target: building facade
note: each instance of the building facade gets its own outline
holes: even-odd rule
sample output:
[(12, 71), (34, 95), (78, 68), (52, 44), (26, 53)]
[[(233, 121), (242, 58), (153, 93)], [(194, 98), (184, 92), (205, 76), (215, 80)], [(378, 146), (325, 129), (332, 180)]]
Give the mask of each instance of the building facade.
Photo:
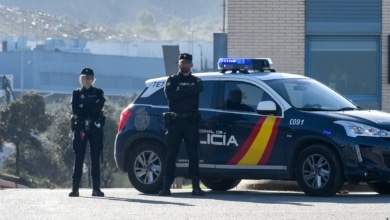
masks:
[(228, 0), (228, 57), (268, 57), (272, 58), (276, 70), (282, 72), (288, 72), (312, 77), (335, 89), (364, 108), (381, 109), (385, 111), (390, 111), (390, 83), (388, 71), (388, 43), (390, 34), (390, 1), (383, 0), (282, 0), (265, 2), (249, 0)]
[[(23, 37), (4, 37), (0, 54), (0, 76), (7, 76), (14, 91), (29, 91), (33, 90), (40, 93), (49, 93), (70, 94), (73, 89), (79, 86), (78, 77), (82, 68), (89, 67), (95, 71), (96, 79), (96, 86), (103, 88), (106, 94), (115, 96), (130, 95), (138, 93), (144, 89), (146, 80), (172, 74), (176, 72), (166, 73), (162, 45), (174, 45), (179, 47), (182, 52), (189, 52), (193, 54), (195, 66), (193, 70), (197, 72), (210, 70), (213, 66), (212, 55), (212, 42), (200, 42), (194, 41), (188, 42), (166, 41), (109, 42), (90, 42), (80, 39), (69, 40), (59, 39), (48, 39), (43, 42), (26, 41)], [(176, 66), (177, 56), (175, 54), (173, 66)], [(4, 95), (0, 91), (0, 96)]]

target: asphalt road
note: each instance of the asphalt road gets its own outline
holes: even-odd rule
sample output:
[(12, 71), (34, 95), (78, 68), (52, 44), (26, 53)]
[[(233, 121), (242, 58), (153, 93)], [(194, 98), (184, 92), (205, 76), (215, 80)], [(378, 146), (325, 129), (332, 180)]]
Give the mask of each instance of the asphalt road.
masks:
[(390, 220), (390, 196), (382, 196), (369, 192), (353, 192), (348, 194), (325, 198), (309, 197), (300, 192), (288, 191), (241, 190), (237, 189), (225, 192), (215, 192), (207, 191), (205, 197), (193, 197), (188, 189), (174, 189), (171, 197), (160, 197), (156, 195), (145, 195), (133, 189), (115, 189), (103, 189), (107, 197), (100, 198), (92, 197), (90, 189), (81, 189), (80, 197), (72, 198), (68, 197), (69, 189), (0, 189), (0, 219), (51, 219), (139, 219), (229, 219), (325, 219), (329, 220), (336, 219), (361, 219)]

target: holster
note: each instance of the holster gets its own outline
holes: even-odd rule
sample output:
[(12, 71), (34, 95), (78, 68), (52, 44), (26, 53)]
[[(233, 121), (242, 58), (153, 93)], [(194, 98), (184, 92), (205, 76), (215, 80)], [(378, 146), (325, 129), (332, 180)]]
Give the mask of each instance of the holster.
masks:
[(201, 119), (201, 115), (200, 111), (197, 111), (194, 115), (194, 121), (195, 123), (199, 123)]
[(165, 128), (167, 128), (171, 125), (172, 121), (174, 118), (172, 112), (165, 112), (162, 114), (163, 118), (163, 123)]
[(76, 115), (72, 115), (71, 118), (71, 131), (73, 131), (77, 129), (79, 127), (84, 126), (84, 119), (81, 118)]

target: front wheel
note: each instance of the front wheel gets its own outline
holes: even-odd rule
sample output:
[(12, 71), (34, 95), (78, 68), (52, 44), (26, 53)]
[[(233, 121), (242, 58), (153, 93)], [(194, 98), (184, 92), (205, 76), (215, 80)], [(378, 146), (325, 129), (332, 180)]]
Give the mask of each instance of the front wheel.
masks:
[(240, 183), (241, 179), (223, 178), (202, 178), (201, 181), (206, 187), (214, 191), (226, 191), (231, 189), (238, 185)]
[(162, 181), (163, 177), (162, 172), (163, 161), (165, 160), (166, 151), (164, 147), (156, 142), (150, 141), (142, 142), (136, 145), (129, 155), (127, 166), (128, 177), (133, 187), (139, 191), (145, 193), (157, 193), (161, 189), (162, 185)]
[(326, 145), (317, 144), (311, 146), (307, 148), (299, 155), (296, 167), (296, 175), (297, 181), (300, 187), (307, 195), (312, 196), (332, 196), (336, 194), (342, 186), (344, 182), (343, 168), (340, 161), (337, 156), (337, 155), (330, 147)]
[(383, 194), (386, 195), (390, 194), (390, 183), (388, 182), (368, 182), (367, 184), (371, 189), (379, 194)]

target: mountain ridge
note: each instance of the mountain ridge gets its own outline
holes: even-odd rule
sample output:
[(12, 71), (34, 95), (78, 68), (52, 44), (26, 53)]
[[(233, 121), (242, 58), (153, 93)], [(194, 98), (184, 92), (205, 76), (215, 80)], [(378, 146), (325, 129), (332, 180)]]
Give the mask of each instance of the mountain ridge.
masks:
[(27, 1), (23, 0), (0, 0), (0, 4), (9, 7), (15, 7), (24, 10), (35, 12), (39, 11), (49, 13), (58, 16), (69, 16), (81, 22), (107, 25), (111, 26), (123, 22), (128, 22), (132, 23), (136, 22), (136, 17), (139, 11), (146, 10), (155, 15), (157, 21), (167, 23), (172, 17), (184, 20), (190, 20), (192, 16), (193, 18), (200, 17), (206, 15), (214, 15), (221, 19), (222, 13), (221, 1), (199, 0), (195, 1), (183, 0), (169, 0), (165, 1), (157, 0), (145, 0), (141, 1), (127, 0), (85, 0), (81, 1), (77, 0), (58, 1), (44, 0), (31, 0)]
[[(196, 32), (194, 39), (203, 40), (211, 40), (213, 31), (218, 33), (222, 14), (222, 8), (218, 2), (203, 0), (194, 1), (182, 0), (171, 0), (162, 2), (158, 0), (131, 1), (125, 0), (86, 0), (82, 1), (70, 0), (57, 2), (46, 0), (0, 0), (0, 35), (5, 36), (19, 36), (24, 35), (39, 39), (52, 38), (83, 38), (87, 40), (107, 40), (120, 41), (143, 40), (179, 40), (188, 39), (188, 32), (195, 30)], [(153, 30), (146, 30), (149, 36), (144, 36), (136, 32), (142, 30), (138, 25), (138, 16), (141, 11), (147, 11), (154, 17), (155, 27), (152, 27)], [(153, 39), (157, 32), (160, 38)], [(183, 39), (178, 39), (178, 36)]]

